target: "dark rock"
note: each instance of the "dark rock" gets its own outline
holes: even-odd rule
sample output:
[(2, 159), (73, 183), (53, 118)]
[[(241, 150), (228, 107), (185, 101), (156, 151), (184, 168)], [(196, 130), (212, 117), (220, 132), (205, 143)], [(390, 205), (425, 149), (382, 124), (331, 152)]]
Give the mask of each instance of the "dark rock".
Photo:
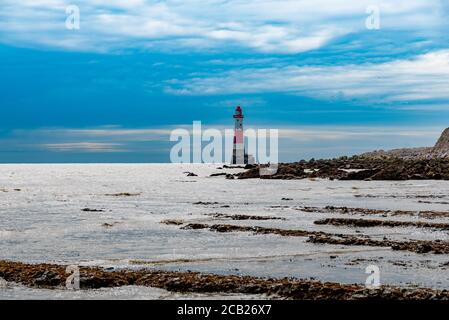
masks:
[(208, 225), (204, 224), (193, 223), (189, 224), (181, 228), (181, 229), (186, 230), (191, 230), (189, 229), (193, 230), (202, 229), (208, 228)]
[(209, 176), (212, 177), (221, 176), (225, 176), (228, 174), (226, 173), (222, 172), (224, 173), (214, 173)]
[(122, 193), (106, 194), (105, 194), (106, 196), (121, 197), (127, 197), (138, 196), (142, 194), (140, 193), (136, 193), (122, 192)]
[[(437, 290), (425, 288), (408, 288), (389, 286), (382, 286), (375, 290), (369, 290), (364, 285), (354, 284), (344, 284), (292, 278), (261, 278), (250, 276), (226, 275), (209, 274), (194, 272), (181, 272), (150, 270), (117, 270), (107, 271), (100, 268), (90, 267), (80, 269), (80, 280), (81, 288), (88, 289), (138, 285), (166, 289), (178, 292), (252, 294), (262, 294), (276, 298), (284, 298), (300, 300), (355, 300), (359, 299), (396, 300), (449, 300), (449, 294), (447, 290)], [(35, 288), (37, 278), (45, 287), (56, 288), (64, 284), (65, 280), (60, 275), (64, 275), (66, 266), (42, 264), (33, 265), (7, 261), (0, 261), (0, 274), (6, 281), (19, 283)], [(59, 282), (55, 280), (58, 276), (62, 278)], [(51, 281), (46, 283), (45, 279)]]
[(220, 203), (216, 202), (206, 202), (201, 201), (193, 203), (195, 205), (216, 205)]
[(244, 169), (248, 169), (246, 170), (256, 168), (259, 166), (256, 164), (246, 164), (244, 168)]
[(105, 212), (105, 210), (103, 209), (96, 209), (85, 208), (81, 209), (81, 211), (86, 212)]
[(161, 224), (172, 225), (180, 225), (184, 224), (184, 221), (180, 220), (172, 219), (166, 219), (168, 220), (164, 220), (160, 222)]
[[(418, 179), (449, 180), (449, 158), (411, 159), (391, 158), (372, 158), (357, 156), (334, 159), (313, 160), (307, 161), (303, 160), (293, 163), (279, 163), (277, 172), (272, 175), (260, 175), (259, 168), (253, 168), (241, 173), (237, 174), (238, 179), (250, 179), (254, 178), (292, 180), (293, 179), (311, 179), (318, 178), (334, 180), (363, 180), (367, 181), (376, 180), (403, 180)], [(356, 169), (360, 171), (350, 171), (347, 169)]]
[(114, 224), (107, 223), (103, 223), (102, 226), (106, 228), (110, 228), (114, 226)]
[(281, 217), (268, 216), (250, 215), (236, 214), (232, 215), (230, 214), (217, 213), (213, 214), (208, 214), (211, 216), (215, 218), (223, 219), (240, 220), (286, 220), (285, 218)]
[(364, 170), (356, 172), (351, 172), (347, 173), (347, 175), (342, 177), (341, 180), (366, 180), (371, 178), (371, 177), (379, 172), (379, 169), (367, 169), (369, 170)]
[(39, 286), (56, 286), (60, 284), (61, 284), (61, 278), (58, 273), (52, 272), (54, 271), (44, 271), (44, 272), (37, 276), (34, 280), (34, 285)]
[(428, 228), (438, 230), (449, 230), (449, 224), (445, 223), (432, 223), (417, 221), (402, 221), (384, 220), (362, 219), (335, 218), (327, 218), (313, 222), (318, 225), (329, 225), (342, 226), (365, 227), (376, 227), (380, 226), (387, 227), (405, 227)]
[(247, 171), (236, 174), (239, 180), (240, 179), (247, 179), (260, 178), (260, 173), (258, 168), (254, 168)]
[(188, 177), (194, 177), (198, 176), (198, 175), (192, 172), (184, 172), (186, 173)]

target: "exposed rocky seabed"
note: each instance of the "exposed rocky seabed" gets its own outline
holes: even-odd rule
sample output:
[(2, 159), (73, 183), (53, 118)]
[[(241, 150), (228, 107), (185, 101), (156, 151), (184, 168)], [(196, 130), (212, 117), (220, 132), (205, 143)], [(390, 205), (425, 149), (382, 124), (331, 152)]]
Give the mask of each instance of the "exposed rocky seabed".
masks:
[(382, 158), (373, 158), (362, 156), (354, 156), (350, 157), (343, 157), (335, 159), (302, 161), (294, 163), (279, 163), (276, 173), (269, 175), (261, 175), (259, 166), (255, 166), (249, 165), (247, 171), (234, 175), (239, 179), (249, 179), (253, 178), (270, 179), (282, 179), (287, 180), (296, 179), (319, 178), (334, 180), (385, 180), (449, 180), (449, 158), (413, 159), (392, 158), (388, 157)]
[[(381, 159), (371, 160), (372, 168), (363, 168), (367, 164), (354, 158), (301, 162), (280, 167), (279, 175), (295, 175), (300, 165), (306, 175), (299, 178), (241, 179), (257, 169), (211, 165), (178, 165), (174, 164), (124, 165), (0, 165), (0, 277), (7, 282), (0, 283), (0, 299), (81, 299), (90, 298), (113, 299), (211, 299), (216, 298), (249, 299), (448, 299), (449, 277), (449, 181), (442, 180), (447, 175), (445, 160), (418, 159), (411, 165), (391, 159), (387, 162)], [(360, 174), (366, 169), (379, 175), (381, 162), (405, 165), (403, 175), (415, 174), (411, 168), (419, 167), (426, 178), (379, 180), (373, 176), (349, 180), (347, 174)], [(79, 266), (81, 291), (65, 290), (68, 265)], [(366, 288), (367, 267), (379, 267), (381, 287)]]

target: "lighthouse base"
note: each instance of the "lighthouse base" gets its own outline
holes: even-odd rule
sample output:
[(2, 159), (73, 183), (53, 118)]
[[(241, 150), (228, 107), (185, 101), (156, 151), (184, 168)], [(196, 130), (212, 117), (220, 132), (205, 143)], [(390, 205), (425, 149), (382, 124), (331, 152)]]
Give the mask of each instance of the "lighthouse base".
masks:
[(233, 155), (231, 164), (234, 165), (240, 165), (245, 164), (243, 165), (250, 164), (255, 164), (255, 160), (253, 156), (245, 153), (243, 157), (237, 157), (235, 153)]

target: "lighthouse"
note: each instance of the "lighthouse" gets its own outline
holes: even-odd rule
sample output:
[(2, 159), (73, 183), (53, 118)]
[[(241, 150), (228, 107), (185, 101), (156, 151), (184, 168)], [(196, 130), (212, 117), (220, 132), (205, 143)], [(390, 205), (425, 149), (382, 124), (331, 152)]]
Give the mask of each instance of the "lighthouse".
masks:
[(235, 120), (234, 138), (233, 145), (233, 151), (232, 164), (245, 164), (247, 159), (245, 152), (244, 137), (243, 128), (243, 118), (244, 118), (241, 106), (237, 106), (235, 110), (235, 114), (232, 116)]

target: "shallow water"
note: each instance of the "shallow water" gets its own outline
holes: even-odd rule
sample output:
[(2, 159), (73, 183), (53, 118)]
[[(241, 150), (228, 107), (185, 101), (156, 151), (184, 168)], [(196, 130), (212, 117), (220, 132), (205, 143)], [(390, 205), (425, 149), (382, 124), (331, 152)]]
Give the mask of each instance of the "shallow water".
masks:
[(0, 288), (0, 296), (2, 300), (33, 300), (37, 299), (54, 300), (125, 300), (131, 299), (134, 300), (182, 300), (186, 299), (193, 300), (209, 300), (213, 299), (228, 300), (234, 300), (243, 299), (247, 300), (258, 299), (265, 299), (268, 297), (261, 295), (244, 295), (222, 294), (206, 294), (192, 293), (186, 294), (170, 292), (162, 289), (148, 287), (134, 286), (128, 286), (113, 288), (106, 288), (91, 290), (75, 290), (53, 289), (40, 289), (28, 288), (24, 286), (16, 284), (10, 284), (5, 288)]
[[(408, 227), (384, 228), (358, 228), (313, 224), (315, 220), (330, 217), (363, 217), (323, 213), (306, 213), (296, 209), (302, 206), (323, 207), (327, 205), (400, 210), (436, 210), (449, 211), (448, 181), (406, 181), (402, 182), (303, 180), (286, 181), (278, 180), (227, 180), (222, 177), (209, 177), (210, 173), (225, 172), (237, 173), (239, 169), (218, 170), (217, 165), (135, 164), (129, 165), (0, 165), (0, 259), (27, 262), (54, 262), (68, 264), (139, 268), (143, 267), (171, 270), (193, 270), (226, 274), (243, 274), (280, 277), (290, 276), (348, 283), (364, 283), (366, 278), (365, 269), (370, 263), (380, 266), (382, 284), (413, 285), (437, 288), (449, 288), (448, 255), (420, 254), (373, 247), (322, 245), (307, 243), (305, 237), (283, 237), (276, 235), (253, 235), (249, 233), (216, 233), (205, 230), (181, 230), (179, 226), (161, 224), (161, 220), (176, 219), (189, 223), (219, 223), (310, 230), (370, 236), (377, 239), (387, 238), (396, 240), (419, 239), (432, 240), (436, 239), (449, 240), (448, 232)], [(247, 221), (235, 221), (211, 218), (210, 213), (282, 216), (287, 220)], [(416, 217), (396, 216), (387, 219), (449, 223), (447, 218), (428, 220)], [(185, 171), (195, 172), (199, 177), (186, 177)], [(98, 209), (104, 212), (83, 212), (83, 208)], [(217, 203), (205, 205), (193, 204), (200, 201)], [(363, 216), (368, 219), (383, 218), (379, 216)], [(130, 193), (130, 196), (113, 196), (120, 193)], [(183, 262), (178, 259), (190, 259)]]

